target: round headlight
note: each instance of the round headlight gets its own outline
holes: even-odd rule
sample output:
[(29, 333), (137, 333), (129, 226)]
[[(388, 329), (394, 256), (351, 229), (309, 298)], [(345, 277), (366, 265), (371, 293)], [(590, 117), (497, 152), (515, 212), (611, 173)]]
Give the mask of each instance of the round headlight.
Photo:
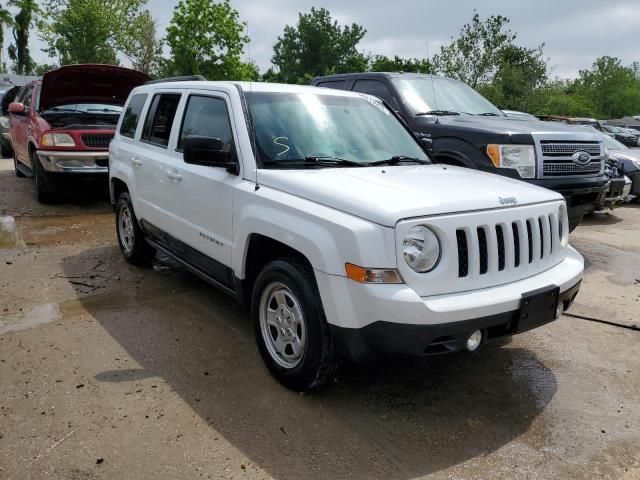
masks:
[(433, 270), (438, 263), (440, 258), (440, 244), (438, 238), (434, 232), (425, 226), (420, 225), (411, 228), (408, 232), (403, 241), (403, 247), (402, 252), (405, 260), (409, 267), (418, 272), (423, 273)]

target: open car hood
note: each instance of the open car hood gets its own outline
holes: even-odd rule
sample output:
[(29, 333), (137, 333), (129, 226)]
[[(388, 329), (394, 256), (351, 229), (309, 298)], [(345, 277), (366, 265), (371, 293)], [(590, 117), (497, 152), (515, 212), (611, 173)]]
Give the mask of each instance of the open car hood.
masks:
[(68, 65), (48, 72), (43, 76), (39, 104), (40, 112), (56, 106), (79, 103), (97, 103), (123, 106), (129, 94), (132, 89), (151, 79), (147, 74), (131, 69), (110, 65), (91, 64)]

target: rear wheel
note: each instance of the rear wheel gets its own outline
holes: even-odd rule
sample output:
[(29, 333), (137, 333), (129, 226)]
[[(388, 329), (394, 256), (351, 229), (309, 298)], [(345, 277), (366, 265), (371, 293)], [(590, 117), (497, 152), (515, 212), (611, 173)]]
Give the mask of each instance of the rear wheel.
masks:
[(310, 391), (320, 387), (330, 380), (337, 369), (337, 362), (332, 341), (312, 269), (302, 261), (295, 259), (278, 259), (266, 265), (256, 280), (252, 297), (252, 314), (256, 339), (262, 357), (270, 371), (284, 386), (296, 391)]
[(31, 152), (32, 169), (33, 169), (38, 201), (45, 204), (55, 203), (60, 200), (60, 191), (57, 183), (51, 175), (51, 174), (45, 171), (35, 151)]
[(123, 192), (119, 197), (116, 206), (116, 230), (118, 242), (123, 256), (127, 262), (139, 266), (147, 266), (151, 264), (156, 254), (156, 250), (146, 242), (144, 233), (140, 227), (134, 211), (129, 193)]

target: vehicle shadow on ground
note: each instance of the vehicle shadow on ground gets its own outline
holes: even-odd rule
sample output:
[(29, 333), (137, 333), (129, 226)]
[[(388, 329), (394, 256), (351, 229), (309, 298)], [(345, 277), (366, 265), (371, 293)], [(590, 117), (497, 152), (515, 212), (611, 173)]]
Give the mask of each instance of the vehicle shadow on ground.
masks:
[(619, 217), (613, 211), (607, 210), (609, 211), (597, 212), (585, 216), (582, 220), (580, 225), (583, 226), (612, 225), (619, 223), (623, 221), (623, 219)]
[(346, 364), (335, 382), (319, 393), (303, 395), (286, 390), (270, 377), (259, 356), (246, 312), (232, 300), (163, 259), (155, 269), (143, 271), (144, 279), (131, 288), (130, 277), (142, 278), (139, 270), (126, 266), (115, 247), (103, 247), (63, 260), (64, 275), (76, 278), (98, 260), (121, 271), (121, 288), (105, 289), (88, 296), (84, 290), (76, 289), (82, 305), (142, 368), (96, 372), (95, 378), (106, 396), (113, 382), (130, 382), (157, 375), (212, 428), (275, 479), (302, 478), (408, 479), (428, 474), (495, 451), (533, 427), (546, 436), (546, 423), (536, 419), (557, 392), (555, 374), (540, 362), (533, 352), (519, 348), (488, 348), (480, 352), (425, 359), (394, 359), (371, 364)]

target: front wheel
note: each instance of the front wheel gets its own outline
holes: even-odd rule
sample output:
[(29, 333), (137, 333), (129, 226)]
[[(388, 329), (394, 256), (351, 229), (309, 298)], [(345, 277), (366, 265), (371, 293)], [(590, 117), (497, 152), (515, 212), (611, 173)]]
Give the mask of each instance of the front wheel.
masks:
[(144, 233), (140, 227), (136, 218), (129, 193), (125, 192), (120, 194), (116, 206), (116, 233), (120, 249), (126, 261), (137, 266), (148, 266), (152, 263), (157, 251), (146, 242)]
[(50, 173), (45, 171), (35, 151), (31, 153), (32, 166), (36, 188), (38, 202), (45, 204), (50, 204), (58, 202), (60, 199), (61, 194), (57, 183)]
[(266, 265), (256, 280), (252, 296), (252, 314), (256, 339), (262, 358), (273, 375), (285, 386), (296, 391), (309, 391), (319, 388), (332, 378), (337, 368), (336, 358), (333, 344), (312, 269), (302, 261), (295, 259), (278, 259)]

